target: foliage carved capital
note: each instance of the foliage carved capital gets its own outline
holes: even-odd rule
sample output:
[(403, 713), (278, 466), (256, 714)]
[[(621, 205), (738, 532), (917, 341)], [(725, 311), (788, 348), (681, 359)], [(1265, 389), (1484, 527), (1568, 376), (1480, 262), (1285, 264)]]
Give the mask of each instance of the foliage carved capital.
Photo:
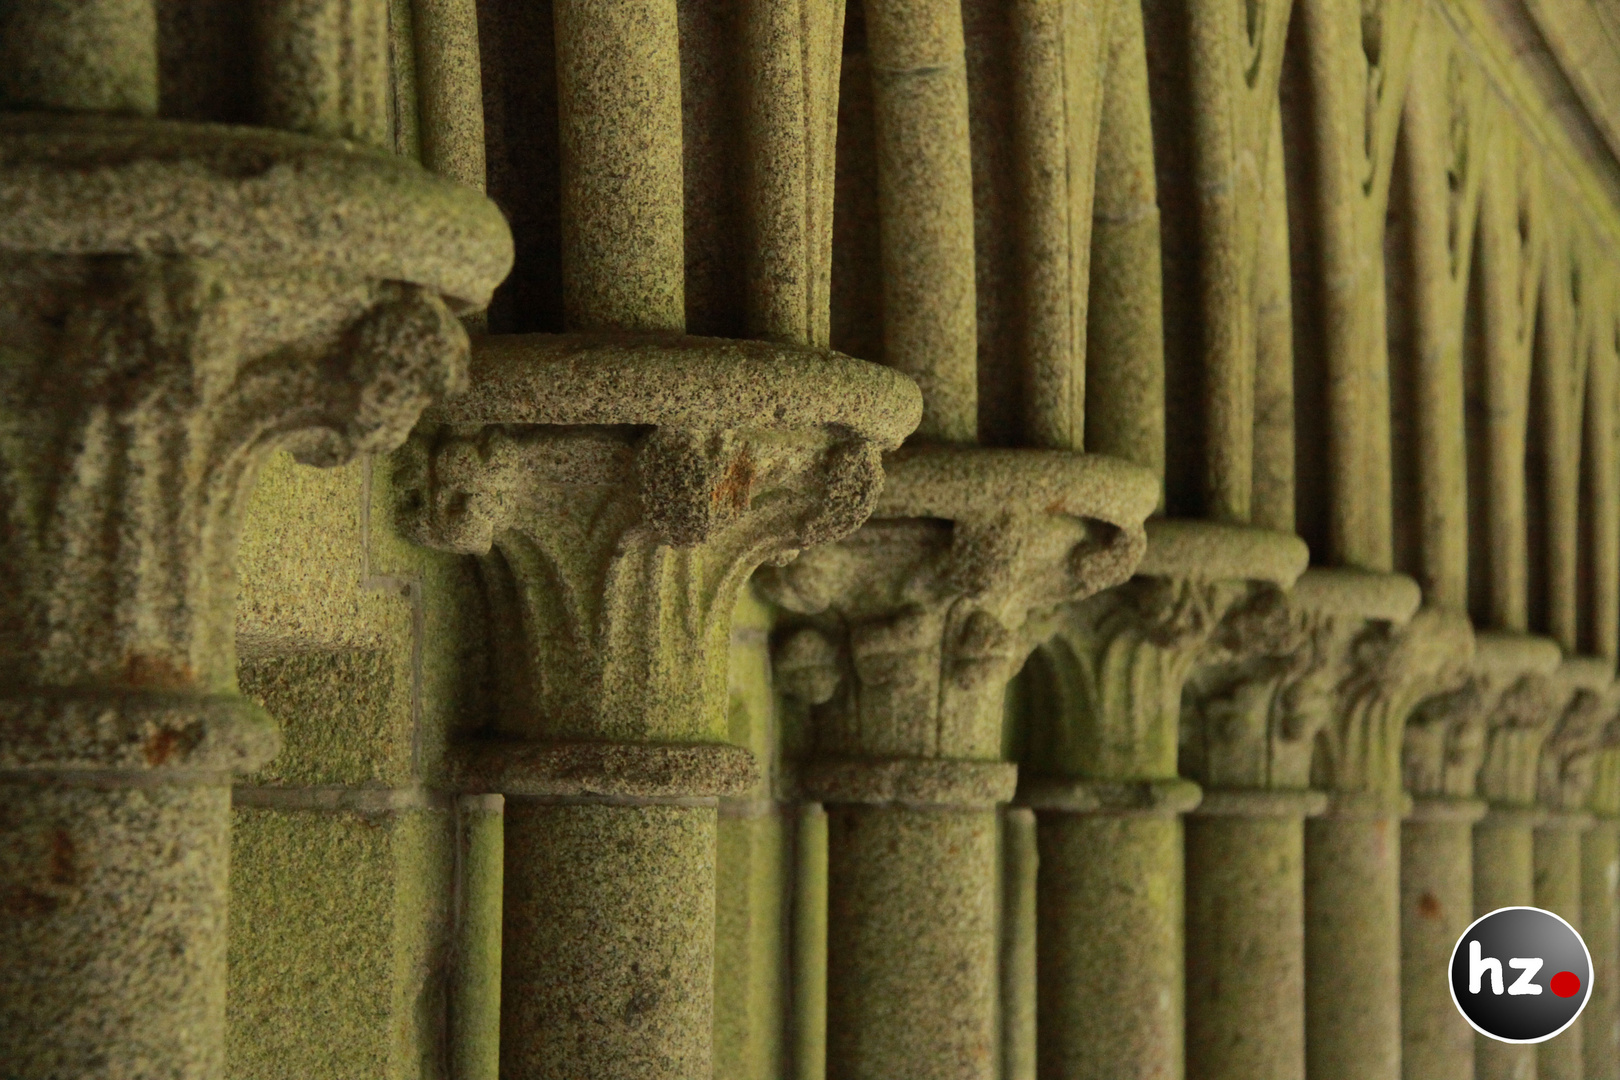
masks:
[[(42, 732), (35, 720), (52, 714), (49, 742), (79, 766), (104, 758), (104, 766), (248, 767), (274, 745), (259, 711), (234, 705), (234, 557), (241, 521), (260, 462), (279, 447), (310, 465), (330, 466), (399, 445), (425, 406), (464, 383), (469, 344), (452, 308), (480, 304), (505, 272), (511, 243), (495, 207), (406, 163), (294, 136), (172, 124), (28, 116), (0, 121), (0, 379), (0, 560), (13, 584), (0, 595), (0, 722), (20, 745)], [(412, 239), (387, 224), (390, 210), (446, 213), (432, 236)], [(46, 768), (59, 754), (42, 744), (35, 764)]]
[(814, 709), (817, 754), (839, 758), (992, 760), (1000, 757), (1003, 690), (1035, 645), (1048, 634), (1062, 606), (1128, 580), (1145, 548), (1144, 521), (1158, 494), (1151, 473), (1112, 459), (1055, 452), (927, 448), (890, 455), (884, 492), (872, 521), (843, 542), (808, 553), (794, 564), (762, 573), (758, 583), (768, 599), (798, 616), (778, 643), (778, 664), (789, 692), (803, 693)]
[(424, 545), (478, 557), (493, 624), (492, 645), (500, 689), (496, 733), (505, 737), (547, 741), (722, 742), (730, 620), (740, 587), (761, 563), (783, 562), (856, 529), (870, 512), (883, 481), (881, 457), (914, 426), (920, 406), (915, 386), (887, 369), (819, 350), (663, 335), (527, 335), (479, 340), (469, 394), (435, 410), (396, 457), (397, 520), (403, 532)]

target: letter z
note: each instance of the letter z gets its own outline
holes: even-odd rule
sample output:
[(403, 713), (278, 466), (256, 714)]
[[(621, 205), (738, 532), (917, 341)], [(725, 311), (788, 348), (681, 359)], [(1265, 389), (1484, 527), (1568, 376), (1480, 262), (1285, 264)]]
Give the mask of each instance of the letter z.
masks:
[(1543, 965), (1544, 961), (1539, 958), (1512, 958), (1507, 961), (1510, 968), (1522, 971), (1522, 973), (1507, 989), (1508, 995), (1540, 995), (1544, 989), (1539, 985), (1535, 985), (1531, 981)]

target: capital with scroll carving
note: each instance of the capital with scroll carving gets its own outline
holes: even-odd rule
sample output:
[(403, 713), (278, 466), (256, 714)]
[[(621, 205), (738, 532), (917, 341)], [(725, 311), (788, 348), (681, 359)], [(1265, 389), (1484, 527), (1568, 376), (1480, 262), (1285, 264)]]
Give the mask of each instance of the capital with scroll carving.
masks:
[(1358, 793), (1375, 787), (1388, 800), (1398, 800), (1400, 726), (1421, 689), (1468, 656), (1472, 644), (1465, 620), (1429, 611), (1415, 613), (1420, 596), (1417, 585), (1405, 576), (1315, 568), (1304, 573), (1287, 596), (1237, 612), (1219, 640), (1223, 649), (1189, 683), (1184, 717), (1183, 769), (1212, 788), (1226, 792), (1277, 792), (1297, 795), (1313, 787)]
[(330, 466), (399, 445), (427, 403), (464, 385), (469, 343), (456, 314), (484, 305), (512, 262), (511, 238), (495, 205), (398, 157), (341, 143), (257, 129), (105, 117), (10, 113), (0, 116), (0, 509), (0, 869), (0, 954), (0, 1029), (17, 1075), (223, 1075), (224, 946), (230, 774), (267, 762), (279, 743), (274, 721), (236, 690), (234, 561), (240, 527), (261, 461), (281, 447), (306, 464)]
[(489, 336), (475, 343), (471, 390), (434, 411), (397, 457), (398, 518), (403, 532), (426, 545), (477, 556), (493, 619), (499, 698), (492, 739), (462, 747), (461, 779), (482, 790), (551, 795), (709, 796), (733, 792), (751, 781), (749, 753), (725, 745), (726, 651), (737, 592), (756, 567), (845, 536), (866, 520), (882, 483), (881, 453), (898, 445), (919, 420), (920, 396), (912, 383), (889, 369), (816, 348), (675, 335), (622, 334)]
[[(1610, 679), (1601, 666), (1579, 658), (1563, 661), (1550, 672), (1525, 675), (1512, 685), (1501, 697), (1488, 719), (1485, 751), (1478, 775), (1478, 794), (1496, 807), (1528, 810), (1537, 804), (1542, 782), (1542, 761), (1547, 741), (1577, 697), (1584, 692), (1599, 692), (1606, 688)], [(1555, 794), (1556, 782), (1550, 785), (1549, 794)], [(1549, 759), (1549, 764), (1558, 760), (1556, 752)]]
[(1059, 452), (918, 448), (889, 456), (886, 486), (872, 521), (847, 540), (760, 575), (761, 592), (792, 615), (779, 640), (778, 664), (790, 672), (789, 683), (814, 696), (815, 759), (804, 779), (808, 794), (837, 800), (995, 803), (1011, 796), (1014, 767), (1001, 765), (1004, 687), (1051, 628), (1062, 606), (1128, 580), (1145, 548), (1143, 522), (1157, 498), (1157, 483), (1147, 471), (1113, 459)]
[(1230, 650), (1233, 620), (1258, 607), (1273, 606), (1304, 570), (1309, 552), (1299, 538), (1254, 528), (1197, 521), (1157, 520), (1149, 523), (1149, 551), (1135, 578), (1125, 586), (1068, 608), (1058, 629), (1031, 664), (1027, 704), (1028, 744), (1021, 797), (1035, 807), (1086, 809), (1090, 803), (1149, 809), (1163, 798), (1192, 798), (1191, 787), (1175, 782), (1184, 684), (1196, 666)]

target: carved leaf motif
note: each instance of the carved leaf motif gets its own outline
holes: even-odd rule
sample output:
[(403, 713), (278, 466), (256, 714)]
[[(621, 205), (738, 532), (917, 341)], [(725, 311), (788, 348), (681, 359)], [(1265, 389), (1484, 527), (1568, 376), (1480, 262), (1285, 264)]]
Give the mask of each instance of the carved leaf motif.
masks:
[(462, 328), (437, 297), (413, 286), (374, 282), (268, 281), (238, 276), (203, 260), (135, 257), (48, 260), (12, 257), (6, 272), (19, 286), (1, 316), (9, 348), (0, 388), (0, 490), (5, 491), (4, 559), (26, 585), (0, 598), (0, 650), (8, 679), (23, 683), (109, 683), (168, 689), (228, 689), (234, 676), (231, 568), (240, 522), (258, 465), (273, 448), (288, 447), (310, 462), (332, 466), (367, 451), (393, 448), (428, 400), (464, 378), (467, 345)]

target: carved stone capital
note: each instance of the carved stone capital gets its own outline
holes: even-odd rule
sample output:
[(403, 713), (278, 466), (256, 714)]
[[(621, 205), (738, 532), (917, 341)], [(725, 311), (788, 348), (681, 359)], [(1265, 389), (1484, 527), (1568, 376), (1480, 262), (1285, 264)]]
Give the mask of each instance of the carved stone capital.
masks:
[(1146, 546), (1142, 523), (1158, 497), (1151, 473), (1112, 459), (1061, 452), (918, 448), (889, 456), (885, 487), (872, 521), (850, 537), (757, 578), (765, 597), (796, 615), (779, 640), (778, 663), (786, 688), (813, 706), (817, 755), (844, 759), (1000, 759), (1004, 689), (1063, 605), (1129, 579)]
[(1620, 696), (1613, 681), (1613, 663), (1589, 656), (1567, 659), (1561, 669), (1564, 686), (1574, 687), (1568, 703), (1542, 744), (1537, 777), (1537, 799), (1543, 807), (1564, 814), (1585, 812), (1594, 784), (1599, 753), (1620, 708)]
[(1182, 771), (1217, 789), (1299, 791), (1315, 785), (1335, 791), (1354, 790), (1387, 762), (1391, 724), (1395, 722), (1393, 753), (1399, 754), (1399, 727), (1409, 693), (1469, 648), (1466, 630), (1438, 613), (1415, 613), (1421, 596), (1415, 583), (1403, 576), (1314, 568), (1305, 572), (1287, 595), (1269, 594), (1235, 610), (1222, 627), (1207, 660), (1189, 681), (1183, 700)]
[(1297, 537), (1252, 528), (1193, 521), (1150, 521), (1149, 552), (1135, 578), (1125, 585), (1068, 608), (1055, 635), (1043, 645), (1031, 671), (1027, 773), (1112, 781), (1176, 777), (1183, 682), (1200, 661), (1231, 646), (1221, 633), (1234, 612), (1247, 610), (1281, 594), (1304, 571), (1309, 551)]
[(1537, 804), (1544, 744), (1580, 692), (1601, 689), (1607, 682), (1607, 676), (1586, 660), (1565, 661), (1550, 672), (1523, 676), (1503, 693), (1488, 719), (1484, 758), (1478, 774), (1478, 794), (1498, 807), (1529, 807)]
[(1403, 751), (1405, 726), (1414, 709), (1426, 698), (1458, 689), (1467, 681), (1474, 651), (1473, 627), (1464, 613), (1424, 607), (1404, 627), (1387, 622), (1373, 623), (1353, 639), (1347, 672), (1334, 689), (1330, 721), (1323, 726), (1311, 770), (1312, 786), (1330, 791), (1348, 807), (1353, 803), (1373, 814), (1404, 810), (1409, 800), (1403, 792)]
[(1620, 718), (1610, 720), (1606, 727), (1601, 745), (1595, 756), (1588, 807), (1597, 817), (1609, 819), (1620, 818)]
[[(397, 457), (398, 519), (403, 532), (425, 545), (478, 556), (491, 613), (500, 691), (496, 735), (529, 741), (723, 742), (725, 735), (726, 659), (737, 592), (757, 565), (791, 560), (800, 549), (831, 541), (860, 526), (882, 484), (881, 453), (896, 446), (917, 422), (921, 399), (910, 381), (888, 369), (812, 348), (678, 335), (511, 335), (481, 339), (475, 344), (471, 390), (432, 412)], [(547, 791), (563, 782), (547, 775), (504, 780), (510, 790)]]
[[(468, 341), (452, 310), (483, 304), (511, 261), (510, 239), (497, 209), (481, 197), (391, 156), (275, 132), (182, 124), (13, 114), (0, 118), (0, 416), (0, 560), (10, 581), (0, 598), (0, 742), (21, 748), (32, 768), (243, 768), (261, 761), (275, 747), (258, 710), (228, 705), (235, 688), (233, 563), (240, 522), (261, 460), (280, 446), (305, 463), (328, 466), (398, 445), (427, 403), (464, 382)], [(51, 732), (45, 741), (37, 724), (49, 713)]]
[(1403, 772), (1406, 789), (1415, 796), (1468, 799), (1476, 794), (1476, 781), (1486, 753), (1488, 722), (1505, 694), (1522, 678), (1551, 675), (1561, 661), (1560, 649), (1551, 639), (1494, 631), (1476, 633), (1474, 658), (1463, 685), (1424, 700), (1414, 711), (1406, 726), (1403, 744)]

